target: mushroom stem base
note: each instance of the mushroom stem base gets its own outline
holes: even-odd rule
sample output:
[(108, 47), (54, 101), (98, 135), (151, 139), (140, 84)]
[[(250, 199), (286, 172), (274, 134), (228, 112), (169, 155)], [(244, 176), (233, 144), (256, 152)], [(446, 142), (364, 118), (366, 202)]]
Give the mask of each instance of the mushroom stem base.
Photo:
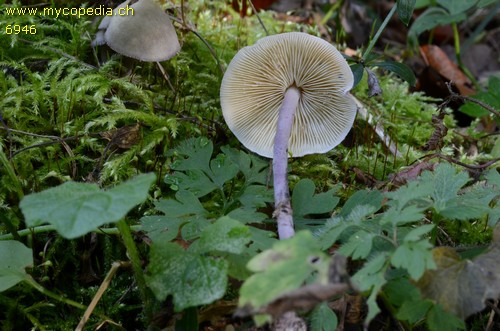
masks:
[(300, 98), (300, 91), (294, 87), (289, 87), (285, 93), (284, 100), (279, 112), (273, 151), (273, 170), (275, 209), (273, 216), (277, 218), (279, 239), (285, 239), (291, 237), (295, 234), (293, 222), (293, 213), (290, 201), (290, 197), (288, 184), (287, 171), (288, 159), (287, 150), (296, 109)]

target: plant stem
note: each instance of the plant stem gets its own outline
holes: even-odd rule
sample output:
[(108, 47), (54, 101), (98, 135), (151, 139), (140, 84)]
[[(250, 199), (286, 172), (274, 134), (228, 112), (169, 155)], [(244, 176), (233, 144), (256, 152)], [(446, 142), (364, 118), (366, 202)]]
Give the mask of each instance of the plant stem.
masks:
[(287, 173), (288, 157), (287, 150), (295, 113), (300, 97), (300, 92), (297, 88), (292, 86), (285, 93), (282, 105), (279, 112), (273, 151), (273, 172), (274, 186), (275, 210), (273, 214), (277, 219), (279, 239), (285, 239), (294, 236), (293, 214), (290, 201)]
[(477, 90), (481, 89), (477, 81), (470, 71), (464, 65), (461, 58), (461, 54), (460, 37), (458, 29), (458, 26), (456, 22), (453, 22), (451, 26), (453, 31), (454, 39), (455, 56), (456, 56), (457, 63), (462, 72), (468, 77), (473, 84), (476, 90)]
[(141, 297), (144, 304), (144, 308), (147, 321), (151, 321), (152, 315), (152, 305), (150, 295), (147, 288), (139, 254), (134, 240), (131, 233), (131, 229), (124, 219), (123, 219), (116, 223), (118, 229), (121, 235), (129, 257), (130, 259)]
[(43, 294), (51, 298), (66, 304), (77, 308), (83, 310), (85, 310), (87, 307), (81, 304), (70, 299), (65, 298), (47, 289), (35, 281), (31, 276), (27, 275), (24, 279), (29, 285)]
[(375, 35), (371, 40), (364, 53), (363, 54), (362, 61), (366, 61), (371, 51), (378, 40), (381, 34), (396, 11), (397, 7), (397, 2), (396, 2), (386, 17), (377, 31)]
[[(27, 236), (31, 234), (36, 234), (48, 232), (55, 231), (55, 227), (52, 225), (42, 225), (44, 226), (39, 226), (31, 228), (21, 230), (17, 232), (18, 236), (21, 237)], [(105, 234), (114, 235), (120, 234), (119, 228), (100, 228), (92, 232), (99, 233)], [(17, 240), (15, 236), (11, 233), (8, 234), (0, 235), (0, 240), (8, 240), (15, 239)], [(140, 225), (129, 226), (132, 231), (138, 231), (143, 227)], [(2, 215), (0, 215), (0, 220), (2, 219)]]

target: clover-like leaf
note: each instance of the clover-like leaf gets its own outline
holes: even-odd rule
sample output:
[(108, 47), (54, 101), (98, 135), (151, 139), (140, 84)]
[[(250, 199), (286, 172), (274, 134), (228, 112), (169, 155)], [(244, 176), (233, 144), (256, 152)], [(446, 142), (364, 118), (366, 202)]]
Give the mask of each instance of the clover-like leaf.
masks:
[(226, 261), (218, 258), (202, 256), (191, 252), (185, 251), (179, 246), (175, 244), (166, 242), (154, 242), (151, 247), (150, 262), (146, 276), (146, 281), (158, 300), (165, 300), (168, 295), (172, 295), (175, 311), (181, 311), (186, 308), (211, 303), (224, 295), (227, 284), (227, 272), (228, 266)]
[(25, 268), (33, 265), (33, 261), (32, 250), (21, 243), (17, 241), (10, 240), (8, 241), (0, 241), (0, 264), (0, 292), (4, 291), (22, 281), (27, 277)]
[(26, 196), (20, 203), (20, 207), (25, 217), (26, 224), (31, 227), (47, 223), (52, 224), (57, 232), (65, 238), (72, 239), (84, 235), (89, 232), (94, 231), (100, 226), (121, 220), (134, 206), (145, 201), (148, 196), (149, 187), (155, 179), (155, 175), (151, 173), (140, 175), (128, 181), (118, 185), (108, 190), (101, 190), (96, 184), (69, 182), (53, 188)]

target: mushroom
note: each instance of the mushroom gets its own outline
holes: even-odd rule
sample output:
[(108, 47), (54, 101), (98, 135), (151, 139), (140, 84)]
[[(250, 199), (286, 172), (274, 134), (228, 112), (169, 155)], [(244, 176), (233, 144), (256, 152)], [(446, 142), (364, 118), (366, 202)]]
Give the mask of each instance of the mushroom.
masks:
[(131, 0), (127, 0), (113, 10), (113, 16), (105, 16), (100, 25), (92, 46), (106, 44), (115, 51), (129, 57), (143, 61), (154, 62), (164, 61), (169, 59), (175, 55), (180, 49), (180, 45), (174, 28), (169, 17), (158, 4), (151, 0), (140, 0), (136, 3), (130, 6), (134, 10), (129, 12), (126, 9)]
[(298, 32), (293, 32), (264, 37), (252, 46), (245, 47), (239, 51), (230, 63), (223, 77), (220, 94), (221, 106), (224, 118), (230, 129), (244, 146), (263, 157), (273, 158), (273, 171), (275, 206), (274, 215), (277, 219), (279, 238), (284, 239), (294, 235), (293, 221), (287, 177), (287, 163), (288, 153), (295, 157), (316, 153), (323, 153), (332, 149), (344, 139), (352, 126), (356, 113), (356, 106), (352, 98), (348, 93), (353, 85), (353, 75), (346, 61), (335, 47), (320, 38)]

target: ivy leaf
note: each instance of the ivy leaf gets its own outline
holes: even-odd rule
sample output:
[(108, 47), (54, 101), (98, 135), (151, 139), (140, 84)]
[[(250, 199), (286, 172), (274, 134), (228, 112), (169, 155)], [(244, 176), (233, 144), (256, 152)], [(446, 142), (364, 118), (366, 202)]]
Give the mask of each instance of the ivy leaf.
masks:
[(392, 72), (399, 76), (402, 79), (407, 82), (411, 86), (415, 86), (416, 82), (416, 77), (414, 73), (409, 66), (405, 65), (407, 64), (391, 61), (384, 61), (382, 62), (373, 63), (372, 66), (381, 68)]
[(149, 187), (155, 179), (155, 174), (142, 174), (130, 180), (105, 191), (99, 189), (98, 185), (85, 183), (68, 182), (53, 188), (27, 196), (20, 202), (20, 207), (24, 215), (27, 226), (32, 227), (47, 223), (52, 224), (60, 235), (67, 239), (72, 239), (96, 230), (100, 226), (121, 220), (134, 206), (145, 201), (148, 196)]
[(325, 262), (328, 269), (328, 256), (320, 250), (314, 237), (307, 231), (300, 231), (292, 238), (282, 241), (277, 241), (271, 249), (265, 251), (251, 259), (247, 266), (250, 270), (255, 272), (242, 286), (240, 292), (239, 307), (246, 307), (256, 308), (264, 306), (276, 298), (284, 294), (300, 287), (306, 279), (310, 277), (312, 273), (318, 270), (318, 261)]
[(204, 254), (210, 252), (224, 252), (236, 254), (242, 253), (251, 238), (251, 234), (249, 228), (237, 221), (226, 216), (219, 219), (209, 226), (203, 229), (199, 239), (194, 242), (189, 248), (189, 251), (195, 253)]
[(309, 179), (302, 179), (294, 187), (292, 198), (292, 203), (294, 215), (294, 219), (298, 224), (307, 222), (312, 220), (306, 218), (306, 215), (323, 214), (331, 212), (337, 205), (340, 199), (332, 194), (336, 191), (334, 189), (327, 192), (321, 193), (315, 195), (315, 185), (313, 181)]
[(168, 295), (172, 295), (175, 311), (181, 311), (186, 308), (211, 303), (220, 298), (224, 295), (227, 285), (227, 272), (228, 266), (226, 260), (203, 256), (190, 252), (185, 251), (179, 246), (175, 244), (166, 242), (153, 242), (150, 254), (150, 262), (146, 276), (146, 280), (148, 285), (152, 290), (158, 300), (163, 301)]
[(149, 238), (153, 241), (171, 241), (177, 237), (180, 227), (187, 221), (179, 218), (169, 218), (165, 216), (158, 216), (145, 216), (141, 218), (141, 230), (146, 232)]
[(402, 21), (407, 27), (412, 16), (416, 1), (417, 0), (398, 0), (397, 3), (397, 9), (398, 15), (401, 21)]
[(391, 258), (391, 264), (397, 268), (402, 268), (407, 270), (411, 278), (415, 280), (420, 279), (426, 270), (432, 269), (436, 268), (432, 255), (432, 244), (427, 240), (421, 240), (419, 241), (406, 241), (396, 249)]
[(155, 208), (163, 213), (170, 218), (181, 218), (187, 220), (195, 217), (206, 218), (208, 215), (208, 211), (206, 211), (196, 196), (192, 192), (186, 191), (178, 191), (175, 196), (176, 199), (164, 199), (160, 200), (155, 204)]
[(29, 276), (26, 273), (25, 268), (33, 265), (33, 251), (21, 243), (13, 240), (7, 241), (0, 241), (0, 261), (3, 261), (0, 265), (0, 292), (4, 291), (24, 280)]
[(263, 213), (257, 212), (254, 208), (248, 207), (242, 207), (235, 209), (228, 213), (227, 216), (240, 222), (244, 224), (255, 223), (260, 223), (267, 219), (267, 215)]
[(264, 230), (254, 227), (250, 227), (250, 231), (252, 235), (251, 238), (251, 243), (249, 246), (249, 251), (255, 254), (271, 248), (278, 240), (276, 238), (276, 233), (271, 231)]

